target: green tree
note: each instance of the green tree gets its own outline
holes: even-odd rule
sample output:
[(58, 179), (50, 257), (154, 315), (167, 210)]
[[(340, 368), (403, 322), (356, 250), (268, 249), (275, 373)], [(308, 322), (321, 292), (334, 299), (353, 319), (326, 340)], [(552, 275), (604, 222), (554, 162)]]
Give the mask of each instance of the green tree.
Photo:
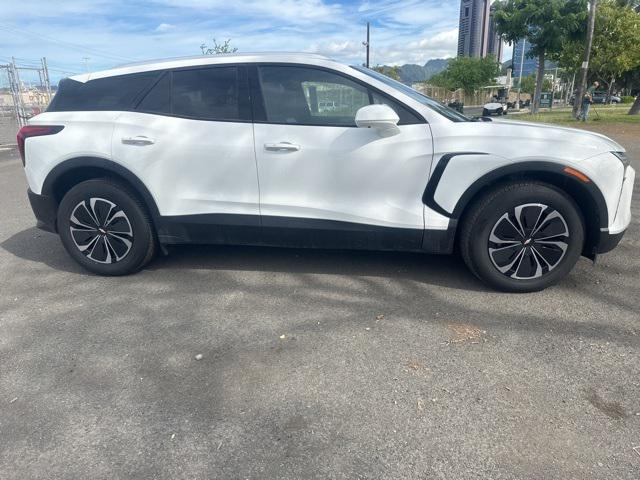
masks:
[(539, 109), (540, 95), (543, 85), (545, 61), (547, 55), (561, 51), (564, 43), (578, 35), (584, 27), (587, 16), (587, 0), (502, 0), (495, 3), (495, 13), (496, 29), (508, 42), (513, 43), (524, 38), (532, 46), (528, 54), (533, 58), (538, 57), (538, 68), (532, 113), (536, 113)]
[(633, 9), (626, 7), (619, 7), (611, 0), (600, 4), (596, 18), (591, 68), (601, 78), (608, 88), (608, 95), (610, 95), (615, 81), (622, 74), (640, 65), (640, 15), (636, 14)]
[[(624, 74), (640, 67), (640, 16), (634, 10), (633, 5), (621, 5), (617, 0), (605, 0), (600, 3), (596, 14), (592, 51), (590, 63), (591, 77), (598, 80), (607, 86), (608, 94), (610, 96), (615, 81)], [(576, 41), (567, 42), (562, 50), (556, 57), (561, 66), (574, 71), (579, 69), (581, 61), (582, 43), (577, 39)]]
[(225, 40), (222, 44), (218, 44), (214, 37), (212, 47), (207, 46), (204, 42), (200, 47), (203, 55), (213, 55), (233, 53), (237, 52), (239, 50), (231, 45), (231, 39)]
[[(536, 79), (535, 75), (530, 75), (522, 78), (522, 85), (521, 92), (526, 93), (533, 95), (535, 93)], [(552, 90), (552, 81), (545, 77), (543, 85), (543, 91), (547, 91), (547, 92)], [(517, 80), (514, 86), (516, 88), (520, 87), (519, 86)]]
[(373, 67), (373, 71), (374, 70), (387, 76), (395, 80), (400, 81), (400, 67), (394, 66), (377, 65)]
[(446, 88), (450, 90), (462, 89), (466, 93), (474, 93), (481, 88), (496, 83), (496, 78), (500, 72), (500, 67), (494, 56), (489, 56), (485, 58), (458, 57), (451, 60), (443, 71), (431, 77), (428, 82), (429, 84)]

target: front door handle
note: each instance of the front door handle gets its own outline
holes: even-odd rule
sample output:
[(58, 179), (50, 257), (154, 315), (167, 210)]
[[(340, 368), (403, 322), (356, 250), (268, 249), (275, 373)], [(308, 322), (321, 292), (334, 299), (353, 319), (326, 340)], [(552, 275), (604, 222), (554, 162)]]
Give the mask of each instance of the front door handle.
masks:
[(292, 151), (298, 151), (301, 149), (300, 145), (293, 144), (289, 142), (280, 142), (278, 143), (265, 143), (264, 146), (265, 150), (270, 151), (279, 151), (283, 152)]
[(122, 137), (122, 143), (124, 144), (133, 145), (137, 145), (142, 146), (154, 144), (155, 140), (152, 138), (140, 135), (141, 136), (127, 137)]

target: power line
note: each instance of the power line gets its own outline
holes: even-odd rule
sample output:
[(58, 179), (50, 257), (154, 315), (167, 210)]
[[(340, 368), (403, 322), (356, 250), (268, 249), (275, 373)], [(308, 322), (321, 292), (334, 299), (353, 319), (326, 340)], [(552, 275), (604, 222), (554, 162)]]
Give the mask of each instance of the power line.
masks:
[(0, 29), (15, 34), (24, 34), (43, 39), (51, 43), (59, 44), (60, 45), (97, 56), (121, 62), (124, 61), (134, 61), (131, 58), (112, 54), (93, 48), (57, 39), (43, 34), (37, 33), (21, 28), (14, 27), (4, 24), (0, 24)]

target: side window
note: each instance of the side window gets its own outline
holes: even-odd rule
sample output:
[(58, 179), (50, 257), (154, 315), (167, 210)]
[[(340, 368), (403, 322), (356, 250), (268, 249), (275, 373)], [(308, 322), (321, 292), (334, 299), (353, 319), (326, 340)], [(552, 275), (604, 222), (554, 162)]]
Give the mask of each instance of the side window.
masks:
[(170, 94), (171, 80), (171, 72), (166, 72), (163, 76), (146, 95), (136, 108), (139, 111), (151, 113), (170, 114), (171, 112), (171, 98)]
[(358, 109), (370, 103), (367, 89), (344, 77), (323, 70), (301, 67), (275, 66), (264, 66), (259, 68), (266, 118), (268, 122), (292, 124), (338, 126), (355, 126), (355, 115)]
[(413, 113), (407, 108), (403, 106), (399, 103), (391, 99), (376, 92), (372, 92), (372, 98), (374, 104), (383, 104), (387, 105), (393, 109), (398, 115), (400, 119), (398, 123), (400, 125), (407, 125), (419, 123), (424, 123)]
[(109, 77), (92, 80), (84, 83), (67, 78), (62, 80), (59, 85), (58, 91), (47, 111), (81, 111), (130, 110), (137, 99), (159, 76), (160, 72), (143, 72), (145, 73), (132, 74)]
[(385, 103), (395, 110), (400, 118), (399, 124), (422, 123), (414, 114), (396, 102), (385, 97), (346, 77), (319, 69), (293, 66), (262, 66), (258, 68), (266, 121), (272, 123), (329, 126), (355, 126), (355, 114), (361, 107), (375, 103)]
[(171, 91), (172, 111), (174, 115), (210, 120), (241, 120), (239, 101), (239, 80), (237, 67), (211, 67), (204, 68), (174, 71)]

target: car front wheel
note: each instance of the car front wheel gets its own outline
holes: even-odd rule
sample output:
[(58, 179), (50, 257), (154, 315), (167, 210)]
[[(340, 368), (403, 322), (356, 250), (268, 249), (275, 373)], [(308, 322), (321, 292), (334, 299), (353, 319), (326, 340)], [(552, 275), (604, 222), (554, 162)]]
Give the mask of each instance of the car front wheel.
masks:
[(534, 182), (519, 182), (504, 185), (487, 193), (474, 204), (463, 220), (459, 246), (465, 262), (472, 272), (487, 284), (497, 289), (512, 292), (529, 292), (538, 291), (553, 285), (569, 273), (581, 255), (584, 241), (584, 229), (582, 217), (574, 201), (562, 191), (551, 185)]
[(109, 179), (93, 179), (77, 184), (67, 192), (60, 203), (57, 216), (57, 228), (64, 247), (75, 261), (93, 273), (110, 276), (130, 274), (139, 270), (153, 257), (155, 249), (155, 239), (147, 210), (135, 193), (122, 183)]

